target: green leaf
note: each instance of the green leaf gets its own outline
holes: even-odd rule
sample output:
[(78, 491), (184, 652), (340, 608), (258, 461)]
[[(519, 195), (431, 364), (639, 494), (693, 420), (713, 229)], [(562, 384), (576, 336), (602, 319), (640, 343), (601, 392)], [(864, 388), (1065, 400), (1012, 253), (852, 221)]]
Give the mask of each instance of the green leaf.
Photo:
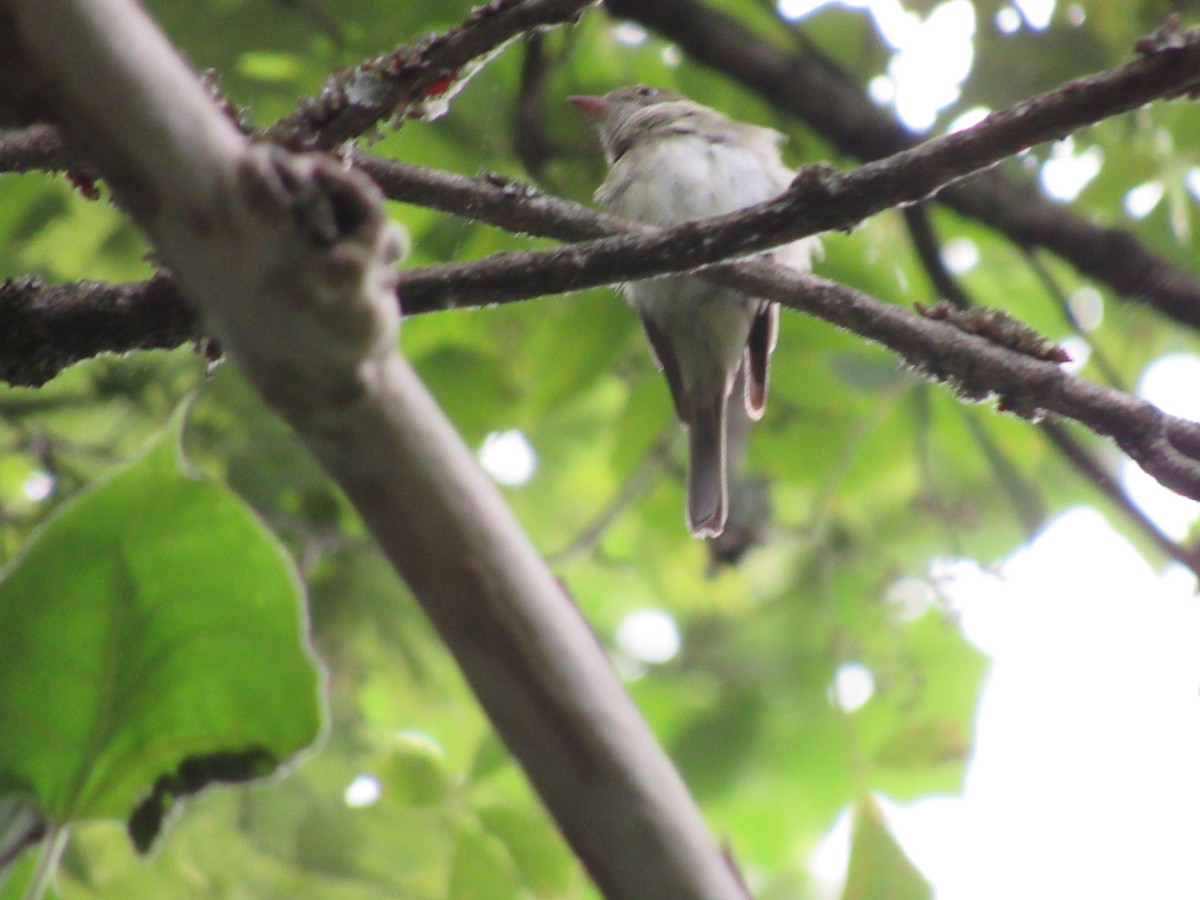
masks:
[(519, 871), (524, 884), (541, 895), (558, 896), (567, 892), (577, 871), (577, 864), (549, 817), (539, 809), (506, 804), (482, 807), (477, 810), (481, 823), (490, 834), (502, 842)]
[(928, 900), (932, 895), (931, 886), (907, 857), (887, 828), (881, 811), (873, 799), (868, 796), (858, 801), (855, 810), (855, 823), (847, 879), (842, 900), (875, 900), (882, 897), (891, 900)]
[(396, 736), (387, 756), (382, 780), (387, 790), (395, 802), (416, 806), (427, 805), (441, 801), (451, 786), (451, 774), (447, 771), (445, 756), (438, 747), (423, 736), (411, 733), (401, 733)]
[(450, 883), (447, 896), (453, 900), (517, 900), (519, 884), (515, 864), (503, 842), (495, 836), (485, 832), (474, 823), (464, 823), (459, 832), (458, 841), (452, 864)]
[(61, 508), (40, 530), (0, 580), (0, 744), (0, 785), (30, 792), (54, 823), (136, 814), (129, 824), (139, 847), (149, 846), (174, 800), (214, 782), (241, 781), (266, 774), (315, 740), (321, 729), (318, 668), (307, 645), (299, 584), (278, 542), (239, 499), (220, 486), (199, 480), (182, 469), (178, 449), (182, 416), (178, 416), (146, 453)]
[(875, 662), (879, 694), (854, 715), (860, 747), (870, 766), (871, 787), (899, 799), (910, 799), (925, 793), (959, 790), (972, 740), (970, 713), (976, 706), (987, 659), (964, 639), (956, 625), (938, 612), (930, 611), (890, 638), (893, 649), (881, 642)]

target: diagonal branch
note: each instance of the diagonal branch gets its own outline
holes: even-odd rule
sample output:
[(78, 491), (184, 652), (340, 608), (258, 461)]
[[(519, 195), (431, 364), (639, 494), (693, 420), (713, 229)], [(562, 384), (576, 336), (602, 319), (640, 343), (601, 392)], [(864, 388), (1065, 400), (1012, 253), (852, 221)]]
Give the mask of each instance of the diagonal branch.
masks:
[[(913, 145), (914, 138), (864, 97), (859, 87), (812, 51), (791, 56), (758, 39), (735, 20), (694, 0), (653, 0), (633, 6), (610, 0), (610, 11), (634, 17), (676, 38), (697, 58), (754, 87), (779, 106), (805, 118), (847, 152), (870, 160)], [(1069, 260), (1082, 272), (1107, 283), (1118, 292), (1151, 304), (1178, 321), (1193, 327), (1200, 321), (1200, 284), (1194, 276), (1152, 253), (1128, 232), (1092, 225), (1065, 209), (1049, 203), (1028, 184), (987, 171), (940, 191), (939, 199), (1002, 230), (1023, 246), (1044, 246)], [(531, 0), (527, 4), (494, 3), (462, 25), (420, 47), (391, 53), (396, 97), (416, 97), (445, 78), (446, 67), (500, 45), (518, 19), (570, 17), (572, 6), (564, 0)], [(277, 124), (271, 131), (293, 143), (329, 146), (358, 132), (344, 123), (354, 122), (361, 132), (395, 112), (383, 103), (361, 105), (347, 100), (344, 74), (334, 77), (319, 99), (305, 101), (294, 116)], [(0, 136), (0, 170), (59, 169), (77, 164), (45, 129)], [(1195, 32), (1163, 32), (1140, 43), (1142, 51), (1152, 57), (1194, 54)], [(1090, 96), (1089, 79), (1082, 79), (1067, 87)], [(1008, 110), (1019, 118), (1041, 98)], [(1028, 137), (1027, 145), (1058, 136), (1052, 131)], [(1156, 96), (1152, 92), (1123, 106), (1129, 109)], [(1084, 124), (1120, 110), (1113, 107), (1084, 120)], [(368, 62), (355, 71), (374, 72), (381, 66)], [(1177, 90), (1189, 90), (1182, 77)]]
[[(479, 267), (432, 268), (406, 278), (406, 307), (412, 311), (496, 302), (585, 287), (622, 278), (638, 278), (693, 268), (731, 256), (762, 249), (825, 230), (851, 228), (867, 216), (896, 205), (915, 202), (972, 173), (988, 167), (1034, 143), (1059, 138), (1087, 124), (1141, 106), (1153, 99), (1178, 96), (1195, 89), (1200, 73), (1200, 30), (1191, 30), (1146, 47), (1144, 57), (1116, 69), (1076, 81), (992, 115), (973, 128), (933, 140), (844, 174), (817, 166), (802, 174), (785, 197), (733, 215), (685, 225), (642, 239), (614, 238), (588, 246), (496, 257)], [(1182, 320), (1200, 324), (1199, 303), (1175, 311)], [(444, 293), (444, 276), (453, 271), (453, 294)]]
[(383, 212), (382, 196), (368, 178), (323, 155), (295, 155), (249, 141), (231, 124), (137, 4), (121, 0), (2, 0), (0, 37), (28, 63), (19, 84), (0, 77), (1, 87), (37, 100), (92, 157), (259, 393), (288, 421), (345, 492), (448, 645), (481, 703), (604, 894), (634, 900), (745, 900), (746, 891), (609, 663), (603, 648), (420, 380), (397, 353), (393, 262), (399, 240)]
[[(823, 231), (852, 229), (868, 216), (899, 205), (916, 202), (973, 173), (987, 168), (1037, 143), (1060, 138), (1084, 126), (1159, 99), (1182, 96), (1200, 86), (1200, 28), (1178, 34), (1178, 40), (1115, 69), (1075, 81), (991, 115), (972, 128), (940, 137), (844, 174), (822, 164), (802, 170), (787, 193), (774, 200), (729, 215), (691, 222), (639, 238), (620, 236), (548, 251), (498, 254), (477, 265), (430, 266), (419, 275), (409, 273), (403, 285), (407, 309), (450, 308), (467, 296), (473, 304), (497, 302), (697, 268), (720, 260), (770, 248)], [(442, 279), (453, 269), (455, 293), (446, 297), (441, 290)], [(1190, 325), (1200, 325), (1200, 303), (1186, 311)]]
[[(922, 317), (843, 285), (762, 262), (743, 262), (710, 267), (705, 275), (746, 292), (816, 316), (886, 346), (923, 371), (956, 382), (969, 400), (996, 393), (1014, 410), (1047, 409), (1076, 420), (1115, 441), (1157, 479), (1180, 493), (1200, 500), (1200, 426), (1165, 414), (1142, 400), (1067, 374), (1053, 363), (1034, 358), (959, 329), (949, 323)], [(534, 234), (563, 238), (612, 233), (625, 229), (640, 235), (651, 230), (508, 182), (474, 179), (381, 160), (361, 160), (364, 167), (399, 194), (412, 198), (425, 194), (442, 198), (443, 208), (486, 221), (514, 225)], [(444, 280), (435, 292), (424, 269), (401, 274), (402, 292), (406, 278), (422, 284), (428, 296), (443, 299), (457, 296), (456, 270), (487, 268), (490, 261), (436, 267)]]
[[(1186, 547), (1168, 536), (1132, 501), (1115, 476), (1084, 444), (1075, 438), (1064, 424), (1048, 417), (1038, 423), (1039, 430), (1064, 459), (1101, 494), (1110, 500), (1123, 515), (1166, 556), (1183, 564), (1200, 578), (1200, 550)], [(907, 223), (922, 264), (938, 292), (959, 308), (978, 307), (959, 282), (946, 268), (940, 255), (937, 238), (924, 205), (905, 209)], [(1039, 265), (1036, 270), (1040, 278), (1056, 296), (1065, 312), (1069, 315), (1065, 298), (1058, 289), (1049, 272)], [(1092, 353), (1109, 379), (1109, 386), (1117, 387), (1111, 371), (1093, 346)], [(1037, 266), (1036, 258), (1031, 258), (1031, 263)]]
[[(997, 394), (1011, 410), (1052, 410), (1111, 438), (1162, 483), (1187, 496), (1200, 500), (1200, 425), (1169, 416), (1144, 401), (1067, 374), (1057, 365), (1000, 345), (944, 322), (920, 316), (839, 284), (758, 261), (718, 265), (705, 270), (706, 276), (748, 293), (769, 298), (883, 344), (926, 373), (953, 381), (967, 400)], [(487, 221), (515, 225), (533, 234), (563, 238), (581, 237), (623, 229), (642, 235), (652, 230), (505, 182), (471, 179), (380, 160), (363, 159), (360, 164), (399, 198), (441, 198), (443, 209)], [(434, 269), (445, 279), (441, 290), (417, 295), (442, 303), (457, 297), (457, 272), (474, 270), (473, 283), (491, 282), (493, 257), (481, 262), (434, 267), (402, 273), (400, 289), (407, 309), (411, 303), (410, 285), (426, 286), (427, 272)], [(501, 255), (503, 276), (496, 275), (496, 282), (512, 275), (511, 255)], [(625, 278), (623, 269), (608, 274), (609, 278)]]
[(516, 37), (552, 25), (576, 21), (583, 11), (598, 0), (495, 0), (476, 9), (466, 21), (411, 48), (404, 47), (348, 70), (339, 71), (328, 79), (317, 97), (304, 99), (293, 114), (270, 127), (263, 137), (293, 149), (331, 150), (385, 122), (426, 113), (430, 105), (444, 104), (481, 63)]
[[(721, 72), (759, 94), (773, 106), (799, 117), (844, 153), (862, 160), (876, 160), (915, 146), (918, 139), (867, 98), (860, 84), (811, 51), (789, 51), (759, 37), (734, 17), (699, 0), (606, 0), (606, 8), (614, 15), (632, 19), (674, 41), (696, 61)], [(1068, 209), (1047, 200), (1030, 181), (998, 172), (987, 172), (938, 192), (937, 199), (959, 212), (998, 229), (1019, 245), (1044, 248), (1067, 260), (1083, 275), (1100, 280), (1125, 298), (1154, 307), (1168, 317), (1194, 328), (1200, 323), (1200, 279), (1151, 251), (1128, 232), (1091, 223)], [(1172, 35), (1167, 31), (1159, 43), (1170, 43)], [(1153, 46), (1153, 37), (1141, 43), (1143, 47)]]
[[(582, 12), (598, 0), (495, 0), (478, 8), (462, 23), (412, 46), (404, 46), (329, 77), (316, 97), (301, 98), (294, 113), (275, 122), (257, 137), (296, 150), (331, 150), (388, 122), (399, 122), (409, 116), (422, 116), (446, 103), (482, 64), (516, 38), (555, 25), (577, 21)], [(71, 153), (56, 128), (44, 124), (0, 134), (0, 172), (51, 171), (86, 168), (87, 162)], [(247, 133), (253, 130), (243, 122), (236, 123)]]

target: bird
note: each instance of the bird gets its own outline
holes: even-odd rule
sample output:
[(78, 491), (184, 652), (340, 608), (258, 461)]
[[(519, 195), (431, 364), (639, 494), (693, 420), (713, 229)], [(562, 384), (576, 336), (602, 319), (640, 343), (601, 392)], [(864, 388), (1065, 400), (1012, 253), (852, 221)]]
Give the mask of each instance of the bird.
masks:
[[(783, 161), (779, 149), (785, 137), (773, 129), (737, 121), (674, 91), (638, 84), (601, 95), (572, 96), (568, 99), (597, 129), (609, 172), (594, 196), (601, 207), (619, 216), (662, 227), (724, 214), (774, 198), (785, 191), (796, 174)], [(677, 416), (688, 431), (686, 523), (697, 539), (721, 536), (728, 516), (727, 457), (727, 404), (739, 374), (744, 375), (744, 406), (751, 419), (760, 419), (765, 409), (770, 357), (778, 340), (778, 304), (684, 274), (637, 281), (619, 286), (627, 302), (640, 317), (652, 354), (665, 376)], [(808, 272), (818, 239), (805, 238), (765, 253), (774, 261)]]

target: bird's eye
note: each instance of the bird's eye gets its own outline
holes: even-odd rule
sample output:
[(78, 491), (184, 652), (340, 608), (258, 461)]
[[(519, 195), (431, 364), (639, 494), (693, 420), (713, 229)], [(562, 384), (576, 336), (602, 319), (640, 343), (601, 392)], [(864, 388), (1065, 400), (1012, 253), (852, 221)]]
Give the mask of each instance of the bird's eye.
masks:
[(653, 89), (647, 86), (641, 85), (636, 90), (637, 96), (643, 98), (650, 97), (653, 93)]

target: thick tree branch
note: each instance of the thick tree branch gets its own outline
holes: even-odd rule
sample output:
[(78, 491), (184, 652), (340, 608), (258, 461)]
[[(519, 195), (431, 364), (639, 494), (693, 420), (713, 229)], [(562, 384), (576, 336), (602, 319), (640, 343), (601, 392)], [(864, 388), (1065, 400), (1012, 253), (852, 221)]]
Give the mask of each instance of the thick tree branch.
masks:
[(74, 363), (105, 353), (152, 349), (170, 349), (202, 337), (199, 318), (192, 306), (183, 301), (175, 284), (162, 274), (146, 282), (118, 285), (88, 281), (49, 286), (37, 279), (11, 279), (0, 282), (0, 380), (12, 385), (34, 387), (42, 385)]
[[(755, 35), (735, 18), (698, 0), (605, 0), (611, 14), (634, 20), (674, 41), (694, 59), (725, 74), (753, 90), (777, 108), (795, 114), (844, 153), (868, 162), (914, 147), (918, 139), (867, 98), (861, 86), (811, 52), (790, 52)], [(1200, 325), (1200, 279), (1150, 251), (1129, 232), (1090, 223), (1072, 211), (1047, 200), (1030, 181), (997, 172), (987, 172), (938, 192), (937, 199), (959, 212), (998, 229), (1020, 245), (1046, 248), (1071, 263), (1081, 273), (1106, 284), (1123, 297), (1154, 307), (1171, 318), (1194, 328)]]
[(28, 61), (24, 83), (0, 85), (37, 98), (106, 177), (253, 384), (289, 422), (344, 489), (449, 646), (492, 720), (537, 787), (567, 837), (607, 896), (635, 899), (745, 900), (745, 891), (616, 675), (590, 629), (521, 530), (500, 495), (395, 347), (399, 315), (393, 291), (396, 236), (382, 212), (382, 197), (368, 179), (323, 156), (294, 156), (244, 139), (137, 6), (124, 0), (0, 1), (6, 40)]

